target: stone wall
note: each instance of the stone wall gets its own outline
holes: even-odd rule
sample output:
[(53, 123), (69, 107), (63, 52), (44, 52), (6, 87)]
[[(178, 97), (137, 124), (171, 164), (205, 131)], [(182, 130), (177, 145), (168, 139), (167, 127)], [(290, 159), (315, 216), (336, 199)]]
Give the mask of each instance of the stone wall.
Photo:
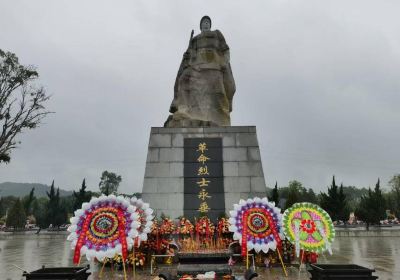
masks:
[(145, 173), (142, 194), (143, 200), (150, 203), (150, 207), (156, 210), (158, 215), (163, 213), (173, 218), (183, 215), (183, 204), (184, 180), (183, 176), (184, 154), (184, 138), (210, 137), (221, 137), (223, 148), (223, 164), (225, 199), (226, 210), (227, 214), (239, 200), (255, 196), (264, 197), (266, 193), (266, 188), (258, 143), (255, 126), (234, 126), (232, 127), (210, 127), (188, 128), (162, 128), (155, 127), (151, 129)]

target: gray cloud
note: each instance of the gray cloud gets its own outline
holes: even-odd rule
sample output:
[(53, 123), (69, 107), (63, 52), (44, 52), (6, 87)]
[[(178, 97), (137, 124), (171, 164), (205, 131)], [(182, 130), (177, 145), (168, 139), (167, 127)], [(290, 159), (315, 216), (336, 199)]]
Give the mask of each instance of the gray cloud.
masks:
[(173, 96), (173, 85), (182, 54), (186, 49), (191, 29), (198, 31), (199, 19), (206, 13), (213, 19), (213, 28), (222, 31), (231, 49), (231, 61), (237, 88), (232, 116), (232, 125), (256, 125), (262, 154), (264, 171), (268, 185), (286, 185), (289, 180), (296, 179), (317, 190), (324, 190), (334, 173), (345, 185), (372, 186), (380, 176), (384, 184), (396, 173), (400, 172), (400, 110), (400, 68), (400, 22), (397, 15), (400, 5), (397, 1), (345, 1), (252, 1), (251, 5), (242, 1), (120, 1), (116, 3), (107, 1), (19, 1), (2, 4), (0, 48), (16, 52), (22, 63), (36, 65), (41, 75), (41, 81), (53, 97), (47, 107), (57, 113), (48, 117), (40, 128), (21, 135), (22, 146), (12, 154), (12, 163), (0, 167), (0, 181), (10, 181), (50, 183), (53, 178), (58, 186), (69, 189), (78, 187), (85, 176), (91, 189), (96, 189), (102, 170), (111, 170), (123, 176), (121, 191), (128, 193), (141, 190), (144, 172), (150, 126), (162, 126), (168, 114), (168, 108)]

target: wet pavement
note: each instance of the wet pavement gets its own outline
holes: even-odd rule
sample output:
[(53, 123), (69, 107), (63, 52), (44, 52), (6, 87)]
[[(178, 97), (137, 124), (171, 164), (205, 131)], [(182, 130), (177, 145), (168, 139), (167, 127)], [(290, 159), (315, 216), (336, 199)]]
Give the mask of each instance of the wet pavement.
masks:
[[(8, 280), (25, 279), (22, 275), (22, 271), (15, 267), (16, 266), (28, 271), (32, 271), (38, 269), (44, 264), (49, 267), (56, 266), (72, 266), (72, 253), (69, 242), (66, 241), (66, 235), (44, 234), (37, 235), (33, 234), (19, 235), (15, 235), (0, 233), (0, 271), (1, 279)], [(333, 255), (331, 256), (326, 254), (319, 257), (319, 263), (356, 264), (377, 270), (374, 275), (379, 276), (379, 279), (389, 280), (400, 279), (400, 237), (338, 237), (333, 244)], [(284, 277), (281, 268), (266, 269), (257, 267), (257, 271), (260, 275), (257, 279), (309, 279), (308, 274), (304, 269), (300, 274), (298, 268), (294, 267), (288, 268), (289, 278)], [(156, 276), (150, 276), (148, 268), (144, 271), (137, 271), (135, 280), (154, 279)], [(105, 272), (102, 279), (123, 279), (123, 273), (106, 271)], [(92, 271), (93, 273), (89, 279), (99, 279), (98, 275), (98, 271)], [(133, 279), (133, 270), (128, 270), (129, 279)], [(233, 270), (239, 273), (244, 269), (236, 266)], [(92, 270), (98, 270), (96, 266), (92, 265)], [(81, 264), (86, 265), (86, 261)]]

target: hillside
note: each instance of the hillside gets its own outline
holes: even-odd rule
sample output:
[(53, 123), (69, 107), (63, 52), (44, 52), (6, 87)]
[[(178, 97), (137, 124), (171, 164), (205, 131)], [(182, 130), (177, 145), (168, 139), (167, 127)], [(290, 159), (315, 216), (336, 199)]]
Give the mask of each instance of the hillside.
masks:
[[(42, 197), (46, 196), (46, 191), (50, 191), (50, 186), (42, 184), (34, 183), (23, 183), (3, 182), (5, 183), (0, 183), (0, 196), (11, 196), (22, 197), (29, 194), (29, 193), (34, 186), (35, 190), (35, 196), (38, 197)], [(68, 191), (60, 189), (60, 196), (67, 196), (72, 195), (72, 191)]]

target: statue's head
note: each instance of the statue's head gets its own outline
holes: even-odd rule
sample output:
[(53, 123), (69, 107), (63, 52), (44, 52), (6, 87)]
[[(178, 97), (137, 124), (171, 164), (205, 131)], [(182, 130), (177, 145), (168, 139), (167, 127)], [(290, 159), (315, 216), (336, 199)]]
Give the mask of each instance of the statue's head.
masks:
[(200, 21), (200, 30), (203, 31), (209, 31), (211, 28), (211, 18), (208, 16), (206, 15), (202, 17)]

